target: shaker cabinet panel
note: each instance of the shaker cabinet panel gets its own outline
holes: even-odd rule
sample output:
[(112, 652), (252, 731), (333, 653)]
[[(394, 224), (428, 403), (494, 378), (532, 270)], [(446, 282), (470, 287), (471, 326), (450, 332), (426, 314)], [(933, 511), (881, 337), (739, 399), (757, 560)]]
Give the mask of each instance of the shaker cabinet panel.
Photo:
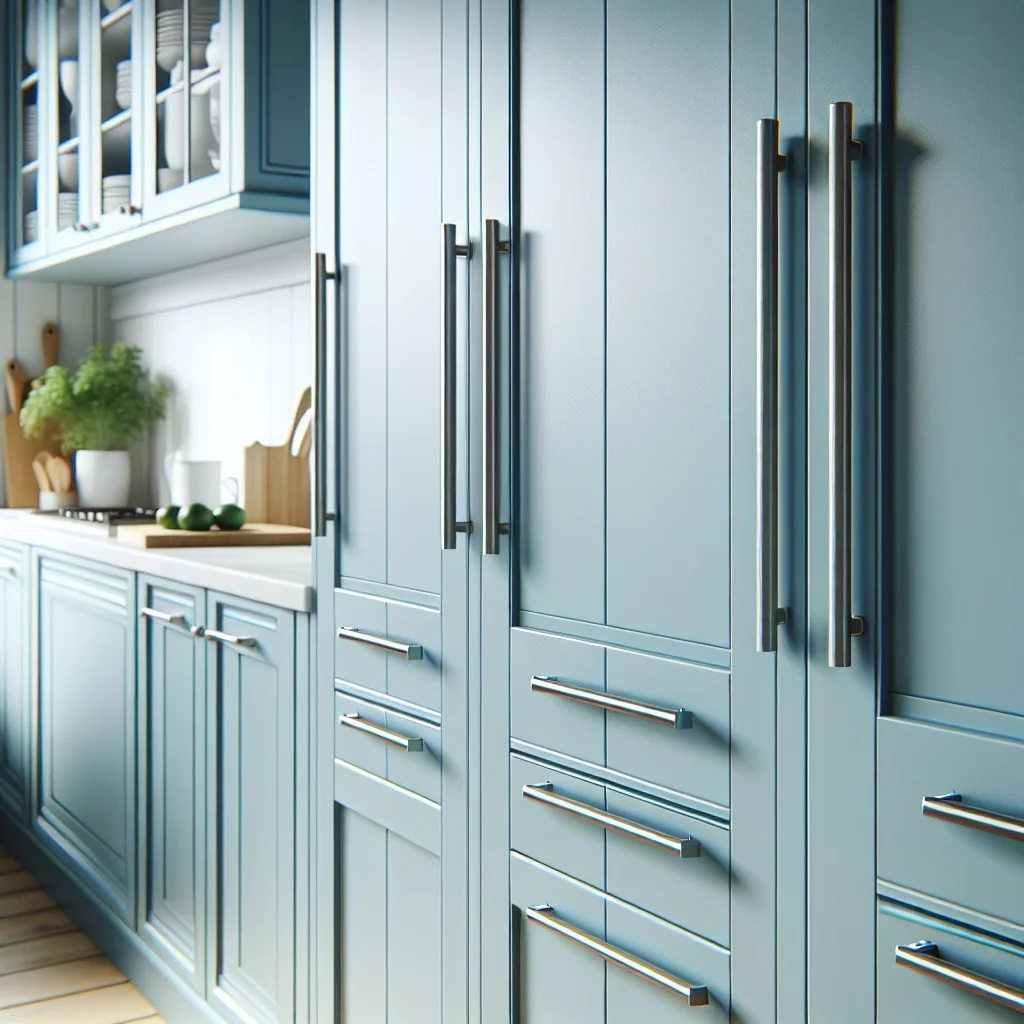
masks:
[(38, 558), (39, 594), (39, 687), (41, 766), (38, 828), (68, 857), (77, 873), (126, 923), (133, 924), (135, 881), (135, 779), (136, 692), (133, 576), (98, 568), (91, 564), (44, 555)]
[[(209, 693), (208, 713), (216, 722), (217, 771), (212, 773), (208, 799), (213, 818), (207, 826), (218, 838), (217, 863), (211, 897), (216, 899), (217, 919), (212, 997), (220, 1012), (232, 1020), (254, 1017), (280, 1024), (293, 1021), (295, 993), (294, 932), (295, 853), (295, 627), (294, 614), (210, 594), (207, 613)], [(225, 635), (218, 640), (211, 637), (212, 628)]]
[(206, 664), (204, 644), (190, 632), (206, 618), (204, 592), (142, 577), (139, 588), (139, 746), (141, 847), (139, 929), (161, 957), (199, 991), (205, 992), (207, 877), (206, 787), (207, 759), (207, 717)]
[(32, 682), (30, 670), (28, 635), (31, 602), (28, 576), (29, 564), (26, 550), (16, 545), (0, 544), (0, 802), (18, 819), (24, 821), (29, 813), (32, 711)]

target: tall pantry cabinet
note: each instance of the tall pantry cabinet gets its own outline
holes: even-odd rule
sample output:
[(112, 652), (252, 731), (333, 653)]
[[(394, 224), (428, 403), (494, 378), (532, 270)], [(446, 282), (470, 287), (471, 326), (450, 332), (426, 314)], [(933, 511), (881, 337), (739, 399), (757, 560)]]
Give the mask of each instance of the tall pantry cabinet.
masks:
[(685, 1018), (849, 1024), (1010, 1020), (1024, 1004), (1024, 906), (1019, 898), (1024, 740), (1016, 638), (1022, 616), (1021, 349), (1021, 190), (1015, 185), (1024, 139), (1013, 105), (1024, 9), (1012, 0), (732, 0), (388, 0), (318, 0), (315, 6), (314, 259), (317, 337), (317, 550), (322, 790), (317, 885), (338, 891), (336, 912), (318, 911), (319, 946), (334, 955), (321, 969), (319, 1020), (625, 1024)]

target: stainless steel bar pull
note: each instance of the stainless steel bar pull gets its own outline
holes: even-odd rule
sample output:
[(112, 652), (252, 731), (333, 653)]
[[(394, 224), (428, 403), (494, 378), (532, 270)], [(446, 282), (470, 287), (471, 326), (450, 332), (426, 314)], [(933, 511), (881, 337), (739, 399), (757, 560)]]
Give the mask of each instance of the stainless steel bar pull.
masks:
[(542, 927), (588, 950), (606, 961), (630, 972), (686, 1001), (692, 1007), (709, 1005), (709, 995), (706, 985), (695, 984), (685, 981), (650, 963), (609, 944), (581, 929), (557, 917), (554, 908), (546, 904), (527, 907), (526, 916), (528, 922)]
[(421, 660), (423, 656), (423, 649), (421, 644), (407, 644), (385, 637), (364, 632), (354, 627), (338, 627), (337, 632), (338, 638), (377, 648), (387, 653), (394, 654), (409, 660)]
[(185, 630), (189, 629), (186, 617), (181, 614), (171, 614), (162, 612), (148, 607), (143, 607), (139, 613), (140, 617), (146, 618), (165, 623), (174, 627)]
[(576, 701), (603, 710), (630, 715), (654, 724), (662, 725), (679, 730), (693, 728), (693, 713), (683, 708), (667, 708), (559, 681), (556, 677), (534, 676), (531, 681), (531, 691)]
[(922, 811), (925, 816), (937, 818), (948, 822), (1024, 842), (1024, 819), (987, 810), (963, 803), (961, 795), (956, 792), (940, 796), (927, 796), (922, 799)]
[(499, 554), (499, 536), (502, 531), (500, 520), (500, 420), (499, 415), (500, 375), (499, 371), (500, 327), (499, 254), (510, 252), (510, 243), (500, 241), (500, 222), (495, 219), (486, 219), (484, 223), (484, 298), (483, 411), (484, 433), (483, 458), (483, 511), (484, 523), (483, 554)]
[(681, 859), (699, 857), (701, 853), (700, 842), (690, 836), (677, 836), (647, 827), (579, 801), (555, 793), (552, 783), (524, 785), (522, 792), (524, 798), (537, 802), (597, 826), (657, 848)]
[(423, 748), (422, 738), (410, 737), (370, 722), (362, 718), (357, 712), (340, 716), (339, 724), (344, 727), (352, 729), (372, 737), (406, 752), (421, 752)]
[(787, 159), (779, 154), (779, 120), (768, 118), (757, 121), (757, 262), (756, 285), (757, 329), (757, 476), (757, 625), (756, 642), (759, 653), (777, 651), (778, 626), (786, 621), (786, 612), (778, 606), (779, 501), (779, 175), (785, 168)]
[(456, 225), (445, 223), (442, 227), (442, 343), (443, 355), (442, 378), (442, 483), (442, 549), (455, 549), (457, 534), (471, 532), (471, 523), (457, 521), (456, 501), (457, 465), (457, 285), (456, 261), (458, 257), (471, 258), (471, 246), (456, 244)]
[(313, 415), (314, 431), (313, 503), (315, 536), (321, 538), (326, 536), (326, 527), (330, 517), (326, 507), (327, 450), (327, 426), (326, 405), (327, 383), (327, 281), (339, 281), (340, 273), (328, 272), (326, 266), (326, 254), (317, 252), (314, 258), (313, 283), (314, 361)]
[(254, 648), (258, 646), (258, 642), (255, 638), (246, 636), (236, 636), (218, 630), (206, 628), (202, 634), (208, 641), (221, 643), (229, 646), (245, 648)]
[(900, 966), (912, 969), (930, 977), (996, 1003), (1019, 1013), (1024, 1013), (1024, 991), (999, 981), (941, 959), (938, 946), (930, 941), (922, 940), (909, 945), (899, 945), (895, 947), (896, 963)]
[(851, 486), (852, 477), (852, 161), (860, 157), (860, 143), (853, 139), (853, 105), (847, 101), (830, 105), (829, 160), (829, 451), (828, 554), (829, 575), (827, 643), (829, 667), (848, 667), (851, 663), (851, 637), (863, 632), (864, 620), (852, 616)]

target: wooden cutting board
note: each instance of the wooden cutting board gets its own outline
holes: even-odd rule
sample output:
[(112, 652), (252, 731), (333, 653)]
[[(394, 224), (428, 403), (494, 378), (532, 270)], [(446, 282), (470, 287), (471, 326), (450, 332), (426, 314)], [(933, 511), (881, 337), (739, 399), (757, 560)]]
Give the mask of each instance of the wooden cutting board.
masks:
[[(309, 455), (311, 444), (311, 428), (305, 415), (311, 406), (311, 389), (307, 388), (300, 397), (286, 443), (278, 446), (266, 446), (258, 443), (248, 446), (244, 453), (243, 497), (242, 504), (252, 519), (264, 522), (284, 523), (308, 528), (310, 524), (310, 490)], [(298, 434), (303, 423), (305, 427), (300, 442)]]
[(232, 547), (253, 546), (310, 545), (310, 529), (283, 525), (251, 523), (236, 531), (223, 531), (216, 529), (201, 531), (169, 530), (156, 524), (125, 525), (117, 527), (116, 538), (119, 542), (135, 547), (151, 549), (162, 549), (197, 547)]
[(32, 469), (32, 460), (44, 450), (58, 457), (61, 453), (60, 445), (51, 438), (27, 439), (22, 432), (18, 413), (9, 413), (4, 416), (3, 430), (4, 464), (7, 506), (11, 508), (39, 508), (39, 487)]

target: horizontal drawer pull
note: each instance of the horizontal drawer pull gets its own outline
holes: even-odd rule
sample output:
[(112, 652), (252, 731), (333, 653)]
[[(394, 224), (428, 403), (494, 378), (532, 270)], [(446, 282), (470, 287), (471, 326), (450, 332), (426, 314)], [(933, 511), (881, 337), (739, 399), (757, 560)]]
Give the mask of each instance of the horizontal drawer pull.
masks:
[(162, 612), (145, 606), (140, 612), (140, 617), (142, 617), (161, 622), (185, 630), (189, 629), (188, 623), (186, 617), (180, 614), (171, 614)]
[(1024, 842), (1024, 819), (1017, 818), (965, 804), (959, 794), (951, 793), (941, 796), (925, 796), (922, 801), (923, 815), (948, 821), (953, 823)]
[(1024, 991), (958, 966), (941, 959), (937, 945), (927, 940), (922, 940), (906, 946), (898, 945), (895, 949), (896, 963), (900, 966), (912, 969), (1013, 1010), (1024, 1014)]
[(202, 633), (208, 641), (221, 643), (230, 646), (248, 648), (254, 648), (258, 646), (258, 642), (254, 637), (240, 636), (236, 636), (213, 629), (205, 629)]
[(680, 858), (691, 858), (701, 856), (700, 842), (689, 836), (679, 837), (650, 828), (598, 809), (577, 800), (556, 794), (551, 783), (524, 785), (522, 792), (524, 798), (535, 801), (606, 829), (666, 851)]
[(353, 627), (338, 627), (337, 632), (338, 638), (355, 642), (380, 649), (388, 653), (395, 654), (409, 660), (423, 660), (423, 649), (421, 644), (405, 644), (388, 638), (367, 633)]
[(614, 964), (683, 999), (691, 1006), (708, 1006), (709, 1000), (707, 986), (688, 983), (637, 957), (623, 951), (558, 918), (550, 905), (543, 904), (527, 908), (527, 918), (529, 922), (539, 925), (581, 946), (610, 963)]
[(374, 724), (366, 720), (356, 713), (351, 713), (340, 716), (339, 724), (373, 737), (406, 752), (421, 752), (423, 748), (423, 740), (418, 737), (408, 737), (402, 734)]
[(533, 676), (530, 686), (534, 692), (544, 693), (580, 702), (605, 710), (629, 715), (653, 723), (681, 730), (693, 727), (693, 713), (684, 709), (666, 708), (558, 681), (556, 677), (546, 676)]

